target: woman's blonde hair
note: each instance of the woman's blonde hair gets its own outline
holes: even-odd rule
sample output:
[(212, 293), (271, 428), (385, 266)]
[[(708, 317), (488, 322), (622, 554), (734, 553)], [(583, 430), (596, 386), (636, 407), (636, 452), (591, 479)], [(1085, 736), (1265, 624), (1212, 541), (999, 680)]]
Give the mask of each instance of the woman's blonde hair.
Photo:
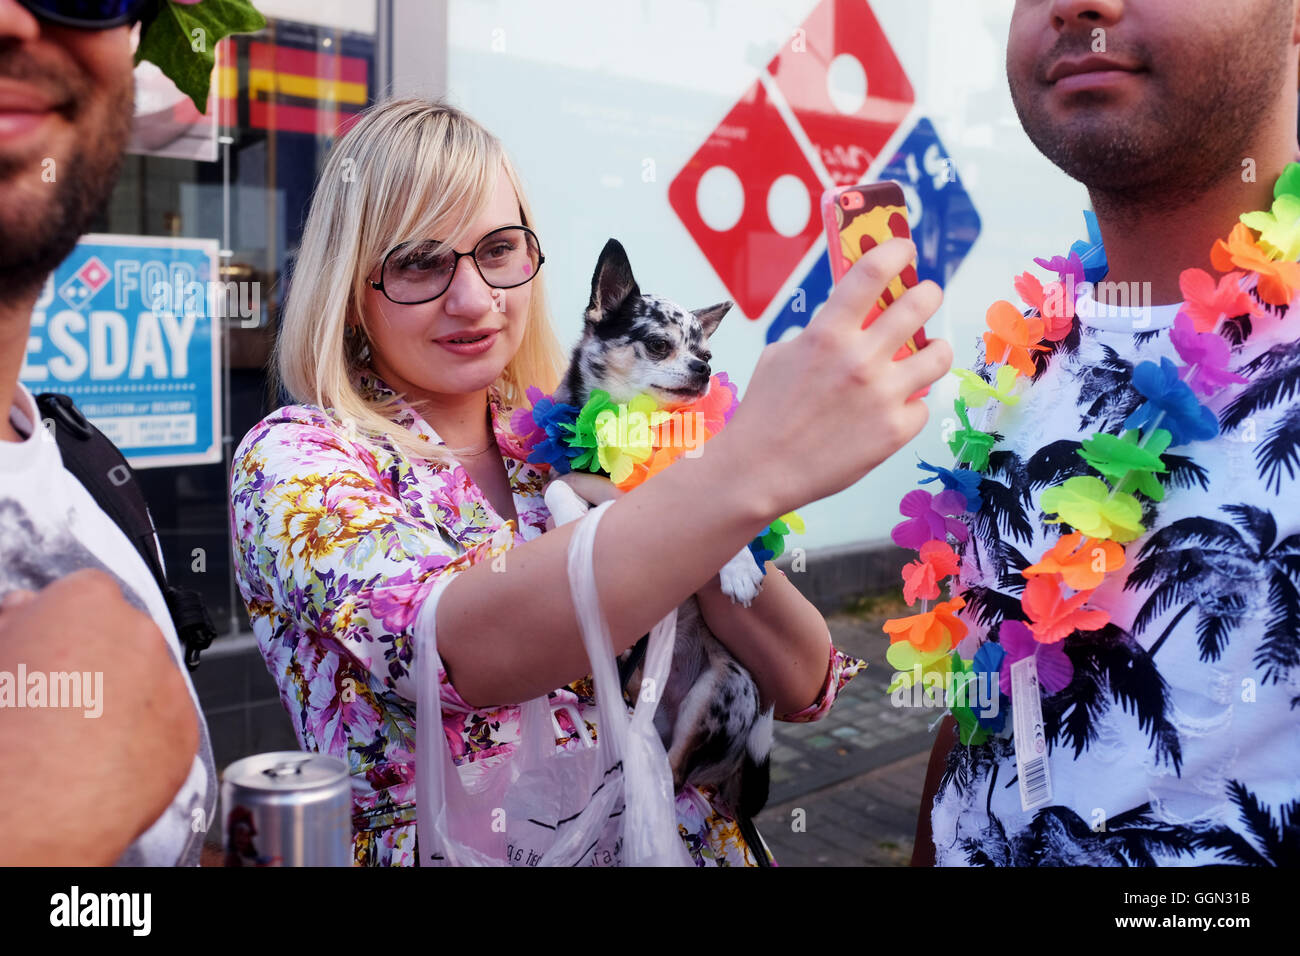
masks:
[[(389, 442), (397, 452), (451, 465), (452, 453), (422, 441), (414, 433), (394, 423), (397, 401), (371, 402), (353, 384), (353, 372), (366, 365), (369, 336), (361, 306), (367, 282), (391, 247), (408, 240), (436, 237), (456, 243), (493, 195), (502, 168), (518, 196), (523, 225), (537, 229), (520, 181), (499, 139), (461, 110), (424, 98), (399, 98), (370, 107), (330, 152), (312, 199), (272, 360), (272, 375), (296, 402), (333, 410), (335, 417), (356, 429), (358, 439)], [(496, 383), (507, 406), (528, 407), (525, 390), (531, 384), (553, 392), (563, 370), (566, 358), (548, 318), (542, 274), (531, 280), (531, 301), (522, 342)], [(345, 335), (349, 321), (356, 323), (356, 333)]]

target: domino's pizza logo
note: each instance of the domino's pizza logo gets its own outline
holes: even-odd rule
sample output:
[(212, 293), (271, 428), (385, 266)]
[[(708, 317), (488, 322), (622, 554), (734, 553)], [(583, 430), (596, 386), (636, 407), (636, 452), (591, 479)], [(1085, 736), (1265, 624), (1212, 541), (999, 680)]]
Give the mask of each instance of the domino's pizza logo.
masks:
[[(777, 309), (776, 299), (815, 246), (825, 249), (817, 207), (825, 188), (883, 179), (900, 180), (907, 198), (910, 225), (918, 248), (918, 275), (945, 284), (979, 235), (980, 221), (951, 159), (928, 118), (914, 117), (915, 97), (910, 81), (866, 0), (822, 0), (673, 179), (668, 191), (669, 203), (744, 314), (756, 321), (773, 312), (764, 337), (772, 343), (790, 328), (803, 325), (829, 294), (832, 276), (822, 254)], [(912, 125), (898, 150), (886, 161), (884, 148), (907, 123)]]
[(73, 308), (79, 311), (84, 308), (109, 281), (111, 277), (109, 270), (97, 256), (93, 255), (57, 289), (59, 296)]

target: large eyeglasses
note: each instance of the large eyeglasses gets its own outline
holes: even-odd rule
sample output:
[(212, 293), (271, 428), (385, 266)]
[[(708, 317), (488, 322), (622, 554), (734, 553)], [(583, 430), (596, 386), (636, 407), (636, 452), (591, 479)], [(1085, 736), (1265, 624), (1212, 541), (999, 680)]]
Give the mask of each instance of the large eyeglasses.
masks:
[(38, 17), (57, 24), (85, 29), (106, 29), (132, 22), (140, 17), (153, 0), (18, 0), (21, 4)]
[(437, 298), (449, 288), (456, 268), (462, 257), (470, 257), (485, 283), (494, 288), (507, 289), (522, 285), (532, 280), (545, 260), (536, 235), (525, 226), (509, 226), (494, 230), (483, 237), (471, 252), (458, 252), (435, 240), (413, 240), (394, 247), (384, 258), (379, 282), (371, 280), (370, 285), (396, 304), (420, 304)]

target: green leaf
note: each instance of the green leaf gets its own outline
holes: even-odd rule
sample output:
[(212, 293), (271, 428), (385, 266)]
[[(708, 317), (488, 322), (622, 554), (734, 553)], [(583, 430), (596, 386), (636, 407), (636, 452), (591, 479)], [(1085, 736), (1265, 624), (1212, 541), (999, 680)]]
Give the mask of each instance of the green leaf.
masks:
[(194, 104), (201, 113), (205, 113), (217, 42), (231, 34), (256, 32), (266, 27), (266, 19), (246, 0), (204, 0), (194, 6), (163, 1), (158, 4), (155, 14), (144, 22), (140, 42), (135, 54), (135, 64), (145, 60), (155, 63)]

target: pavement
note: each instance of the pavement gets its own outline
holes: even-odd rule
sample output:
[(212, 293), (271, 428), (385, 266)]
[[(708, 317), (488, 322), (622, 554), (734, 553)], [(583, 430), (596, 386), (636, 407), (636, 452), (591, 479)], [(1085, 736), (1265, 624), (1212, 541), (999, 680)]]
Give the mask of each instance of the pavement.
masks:
[(779, 866), (908, 866), (932, 737), (931, 728), (943, 711), (895, 706), (886, 690), (894, 671), (883, 658), (889, 641), (880, 628), (886, 619), (911, 613), (897, 593), (881, 597), (865, 598), (846, 611), (826, 617), (836, 648), (868, 661), (869, 667), (848, 683), (824, 719), (810, 723), (777, 723), (773, 745), (771, 789), (767, 808), (755, 819)]

